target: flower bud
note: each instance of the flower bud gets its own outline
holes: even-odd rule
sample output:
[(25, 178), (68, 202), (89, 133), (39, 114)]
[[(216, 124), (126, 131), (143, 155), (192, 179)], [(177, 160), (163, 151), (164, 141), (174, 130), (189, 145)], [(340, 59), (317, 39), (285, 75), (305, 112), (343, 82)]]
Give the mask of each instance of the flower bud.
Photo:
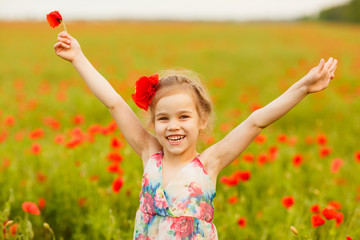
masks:
[(297, 229), (293, 226), (291, 226), (290, 229), (294, 235), (298, 235), (298, 233)]

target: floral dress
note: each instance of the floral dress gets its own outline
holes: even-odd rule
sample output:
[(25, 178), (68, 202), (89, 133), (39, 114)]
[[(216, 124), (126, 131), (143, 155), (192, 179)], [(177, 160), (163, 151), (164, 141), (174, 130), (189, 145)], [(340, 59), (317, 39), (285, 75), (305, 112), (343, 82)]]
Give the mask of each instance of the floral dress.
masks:
[(162, 174), (162, 166), (163, 152), (159, 152), (151, 156), (144, 171), (140, 196), (140, 207), (136, 214), (134, 236), (134, 240), (153, 240), (157, 239), (166, 240), (178, 240), (182, 239), (187, 240), (218, 240), (217, 233), (215, 226), (212, 222), (214, 210), (212, 201), (216, 194), (214, 186), (210, 178), (207, 174), (201, 162), (197, 157), (187, 164), (173, 176), (165, 188), (163, 187)]

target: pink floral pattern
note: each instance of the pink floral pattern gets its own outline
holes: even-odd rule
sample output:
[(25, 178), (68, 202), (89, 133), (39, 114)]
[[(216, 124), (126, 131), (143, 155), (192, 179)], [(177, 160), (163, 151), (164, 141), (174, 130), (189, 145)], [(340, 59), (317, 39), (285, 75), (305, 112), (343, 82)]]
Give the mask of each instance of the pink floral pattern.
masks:
[(150, 158), (144, 171), (141, 193), (140, 194), (140, 207), (136, 214), (134, 234), (134, 239), (138, 240), (143, 239), (153, 240), (158, 239), (181, 240), (193, 240), (207, 239), (218, 240), (216, 226), (212, 222), (214, 210), (212, 201), (216, 194), (215, 189), (201, 162), (197, 157), (192, 161), (186, 165), (174, 175), (165, 188), (163, 187), (162, 174), (162, 166), (163, 152), (155, 154)]

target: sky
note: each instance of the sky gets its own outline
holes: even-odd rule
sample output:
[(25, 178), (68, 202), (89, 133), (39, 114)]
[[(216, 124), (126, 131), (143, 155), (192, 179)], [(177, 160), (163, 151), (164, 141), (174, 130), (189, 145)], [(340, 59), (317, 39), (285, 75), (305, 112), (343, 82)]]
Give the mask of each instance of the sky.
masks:
[(229, 21), (282, 20), (290, 20), (304, 16), (315, 15), (322, 9), (348, 2), (350, 0), (96, 0), (56, 0), (0, 0), (0, 20), (45, 20), (47, 13), (56, 10), (60, 12), (64, 21), (73, 20), (100, 20), (123, 19), (156, 20), (198, 20)]

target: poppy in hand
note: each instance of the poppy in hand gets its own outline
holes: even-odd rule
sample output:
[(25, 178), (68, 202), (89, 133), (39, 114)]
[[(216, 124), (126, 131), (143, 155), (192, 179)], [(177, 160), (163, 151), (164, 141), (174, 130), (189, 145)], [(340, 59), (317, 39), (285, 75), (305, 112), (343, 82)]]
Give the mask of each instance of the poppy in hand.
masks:
[(50, 26), (54, 28), (58, 26), (62, 21), (62, 17), (58, 11), (54, 11), (48, 14), (47, 15), (47, 20)]

